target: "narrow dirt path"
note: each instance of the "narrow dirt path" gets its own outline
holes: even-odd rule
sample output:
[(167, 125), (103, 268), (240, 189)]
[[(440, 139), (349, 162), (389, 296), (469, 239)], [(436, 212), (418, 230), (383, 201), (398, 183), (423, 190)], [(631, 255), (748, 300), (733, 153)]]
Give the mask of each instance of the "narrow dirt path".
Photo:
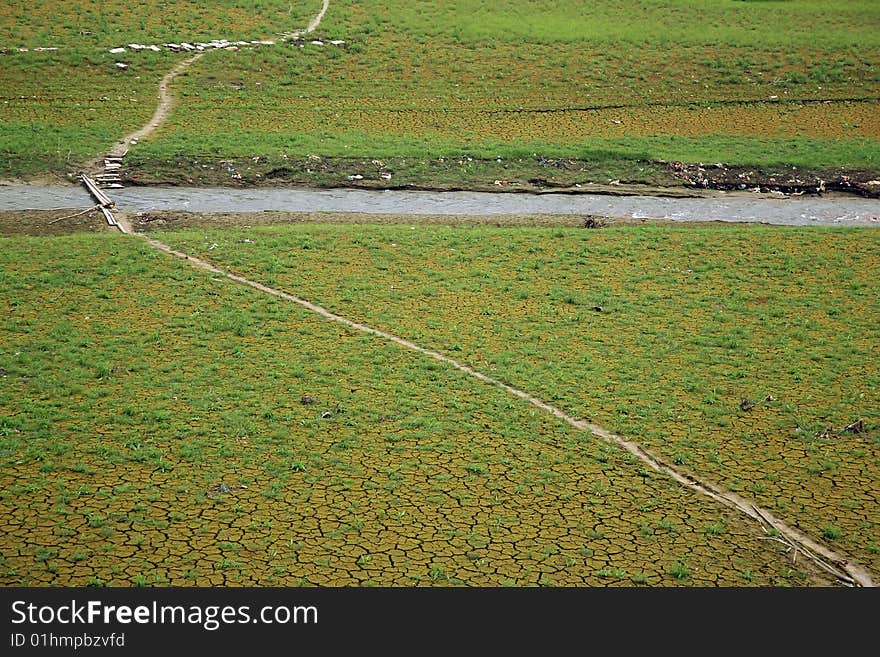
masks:
[(300, 36), (305, 33), (309, 33), (315, 30), (320, 24), (329, 7), (329, 0), (323, 0), (322, 8), (315, 18), (312, 20), (304, 30), (300, 30), (293, 33), (292, 37)]
[[(325, 318), (344, 325), (352, 329), (384, 339), (451, 366), (487, 384), (498, 387), (559, 418), (575, 428), (593, 435), (632, 454), (655, 471), (664, 473), (683, 485), (739, 512), (759, 523), (769, 540), (777, 540), (801, 554), (845, 584), (852, 586), (874, 587), (872, 577), (867, 569), (817, 542), (795, 528), (790, 527), (767, 510), (757, 506), (737, 494), (721, 489), (712, 483), (700, 480), (678, 470), (673, 466), (664, 462), (636, 442), (630, 441), (598, 425), (581, 420), (567, 414), (558, 408), (530, 394), (480, 372), (450, 357), (389, 333), (348, 319), (299, 297), (227, 271), (199, 258), (181, 252), (155, 239), (140, 233), (131, 233), (146, 240), (152, 247), (187, 261), (194, 266), (251, 287), (262, 292), (293, 302)], [(774, 536), (767, 528), (768, 526), (778, 534)], [(126, 221), (125, 227), (131, 232)]]
[(171, 110), (173, 99), (168, 90), (168, 86), (174, 78), (205, 54), (201, 52), (181, 62), (163, 77), (159, 85), (159, 103), (151, 119), (146, 125), (127, 135), (115, 143), (108, 152), (108, 156), (120, 158), (126, 154), (131, 144), (150, 135), (165, 121)]
[[(173, 104), (173, 98), (169, 92), (169, 86), (173, 79), (206, 54), (206, 52), (199, 52), (176, 66), (163, 77), (159, 85), (159, 102), (150, 121), (145, 125), (117, 141), (110, 149), (106, 155), (91, 162), (87, 168), (93, 173), (103, 169), (103, 163), (106, 157), (120, 159), (124, 157), (132, 144), (150, 135), (167, 119)], [(329, 0), (323, 0), (321, 10), (310, 22), (307, 27), (284, 36), (283, 40), (288, 40), (313, 31), (319, 26), (329, 7)]]

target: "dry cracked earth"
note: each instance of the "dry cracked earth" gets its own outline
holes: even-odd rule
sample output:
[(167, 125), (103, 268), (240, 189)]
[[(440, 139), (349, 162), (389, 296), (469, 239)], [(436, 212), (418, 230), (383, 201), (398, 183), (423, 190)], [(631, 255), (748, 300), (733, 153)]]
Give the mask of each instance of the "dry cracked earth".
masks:
[[(100, 276), (110, 294), (93, 296), (88, 280), (61, 292), (33, 284), (16, 292), (14, 343), (33, 360), (23, 366), (8, 352), (2, 372), (8, 393), (3, 426), (5, 465), (0, 480), (0, 585), (71, 586), (362, 586), (536, 586), (729, 586), (828, 585), (834, 582), (757, 524), (647, 468), (637, 460), (507, 394), (414, 353), (327, 323), (307, 312), (193, 269), (132, 239), (95, 235), (90, 276)], [(77, 370), (76, 337), (70, 337), (71, 360), (38, 346), (59, 331), (42, 323), (48, 315), (78, 322), (82, 307), (90, 308), (87, 344), (104, 344), (111, 350), (139, 344), (127, 361), (98, 373)], [(265, 313), (253, 328), (205, 334), (230, 298)], [(57, 239), (34, 240), (31, 262), (17, 267), (21, 277), (44, 270)], [(23, 441), (27, 413), (56, 418)], [(150, 268), (135, 277), (112, 269), (137, 260)], [(74, 374), (84, 379), (68, 389), (56, 381)], [(30, 400), (27, 408), (11, 405), (10, 399)]]

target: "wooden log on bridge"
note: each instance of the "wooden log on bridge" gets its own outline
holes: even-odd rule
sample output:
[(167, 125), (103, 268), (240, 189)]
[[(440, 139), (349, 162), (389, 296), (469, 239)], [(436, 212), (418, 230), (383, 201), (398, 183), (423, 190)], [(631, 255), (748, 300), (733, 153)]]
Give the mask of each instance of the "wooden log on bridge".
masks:
[(125, 233), (126, 231), (122, 225), (118, 223), (112, 213), (111, 208), (115, 207), (115, 203), (105, 194), (101, 191), (96, 182), (84, 174), (81, 174), (80, 177), (83, 183), (89, 192), (98, 203), (108, 225), (118, 228), (121, 232)]
[(81, 174), (81, 179), (89, 192), (101, 206), (103, 208), (108, 208), (114, 206), (114, 202), (100, 190), (96, 182), (84, 174)]

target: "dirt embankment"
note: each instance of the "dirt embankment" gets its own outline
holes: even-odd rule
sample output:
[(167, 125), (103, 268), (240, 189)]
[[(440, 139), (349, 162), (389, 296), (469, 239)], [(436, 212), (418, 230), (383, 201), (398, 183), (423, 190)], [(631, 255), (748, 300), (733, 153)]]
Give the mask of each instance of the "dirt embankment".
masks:
[[(708, 196), (717, 191), (819, 195), (834, 192), (869, 198), (880, 198), (880, 172), (871, 170), (817, 169), (808, 170), (791, 167), (749, 167), (718, 164), (640, 162), (600, 164), (574, 159), (524, 159), (503, 161), (459, 158), (422, 159), (317, 157), (289, 158), (279, 161), (263, 157), (243, 158), (206, 158), (180, 157), (167, 161), (140, 161), (128, 155), (121, 182), (126, 186), (285, 187), (387, 189), (393, 190), (587, 193), (681, 197)], [(77, 170), (66, 174), (48, 173), (26, 179), (0, 180), (0, 184), (77, 185)]]
[[(179, 230), (197, 227), (224, 228), (292, 224), (378, 224), (471, 226), (482, 225), (501, 227), (529, 226), (538, 227), (573, 227), (589, 229), (642, 224), (649, 220), (622, 218), (616, 219), (585, 215), (406, 215), (360, 213), (294, 212), (281, 211), (202, 213), (175, 211), (152, 211), (128, 213), (116, 212), (116, 219), (130, 228), (130, 232), (153, 232), (167, 230)], [(52, 236), (83, 232), (116, 232), (115, 228), (108, 226), (100, 210), (92, 209), (84, 212), (73, 210), (42, 210), (0, 211), (0, 237), (27, 236)], [(732, 224), (719, 222), (718, 226), (728, 226)], [(653, 224), (668, 223), (652, 220)]]
[(108, 225), (103, 215), (99, 209), (93, 208), (85, 211), (70, 209), (42, 210), (0, 211), (0, 237), (35, 236), (58, 236), (81, 232), (119, 232), (116, 228)]
[(122, 181), (127, 185), (178, 185), (251, 187), (270, 186), (303, 186), (323, 188), (409, 189), (447, 191), (501, 191), (630, 194), (649, 194), (671, 196), (693, 196), (710, 191), (732, 191), (779, 192), (792, 195), (840, 192), (871, 198), (880, 198), (880, 172), (868, 170), (818, 169), (806, 170), (788, 166), (768, 167), (749, 167), (720, 164), (697, 164), (624, 160), (608, 162), (561, 158), (480, 159), (467, 157), (449, 158), (374, 158), (312, 157), (273, 159), (263, 157), (241, 158), (206, 158), (184, 157), (163, 161), (131, 161)]

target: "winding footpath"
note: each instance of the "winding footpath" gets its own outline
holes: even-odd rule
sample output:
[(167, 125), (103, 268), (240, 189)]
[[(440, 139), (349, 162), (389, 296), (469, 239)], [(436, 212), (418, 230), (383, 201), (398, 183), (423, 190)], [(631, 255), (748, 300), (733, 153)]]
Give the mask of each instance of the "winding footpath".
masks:
[[(160, 82), (158, 96), (159, 102), (153, 116), (147, 124), (122, 138), (113, 145), (105, 156), (90, 163), (87, 168), (92, 175), (109, 175), (119, 167), (130, 146), (135, 144), (140, 140), (149, 136), (167, 119), (172, 107), (173, 99), (169, 92), (169, 85), (177, 76), (207, 53), (200, 52), (181, 62), (165, 75)], [(329, 0), (322, 0), (322, 7), (318, 14), (312, 19), (306, 28), (283, 35), (282, 41), (295, 39), (313, 31), (319, 26), (329, 7)]]
[[(147, 235), (135, 232), (122, 215), (117, 220), (121, 231), (139, 237), (158, 250), (182, 259), (203, 270), (220, 275), (264, 293), (293, 302), (325, 318), (350, 328), (391, 342), (453, 367), (486, 384), (500, 388), (571, 425), (630, 453), (653, 470), (667, 475), (695, 492), (710, 498), (731, 508), (760, 524), (769, 540), (777, 540), (804, 556), (846, 585), (870, 587), (874, 586), (871, 575), (867, 569), (825, 546), (774, 516), (771, 512), (730, 491), (724, 490), (712, 483), (689, 475), (660, 459), (638, 443), (626, 439), (598, 425), (578, 419), (529, 393), (506, 384), (448, 356), (387, 332), (345, 318), (307, 300), (219, 268), (208, 262), (181, 252)], [(167, 87), (174, 77), (200, 57), (201, 53), (181, 63), (165, 76), (160, 85), (160, 103), (149, 124), (119, 141), (110, 152), (121, 158), (131, 140), (143, 138), (155, 130), (167, 116), (173, 103)], [(330, 0), (323, 0), (322, 10), (304, 30), (292, 33), (286, 38), (293, 38), (316, 29), (328, 8)]]
[(172, 104), (172, 98), (168, 90), (168, 86), (174, 78), (205, 54), (201, 52), (187, 59), (180, 63), (162, 78), (159, 87), (159, 103), (150, 121), (146, 125), (124, 137), (111, 147), (108, 156), (112, 158), (123, 158), (128, 151), (129, 146), (153, 133), (166, 119), (170, 112)]

